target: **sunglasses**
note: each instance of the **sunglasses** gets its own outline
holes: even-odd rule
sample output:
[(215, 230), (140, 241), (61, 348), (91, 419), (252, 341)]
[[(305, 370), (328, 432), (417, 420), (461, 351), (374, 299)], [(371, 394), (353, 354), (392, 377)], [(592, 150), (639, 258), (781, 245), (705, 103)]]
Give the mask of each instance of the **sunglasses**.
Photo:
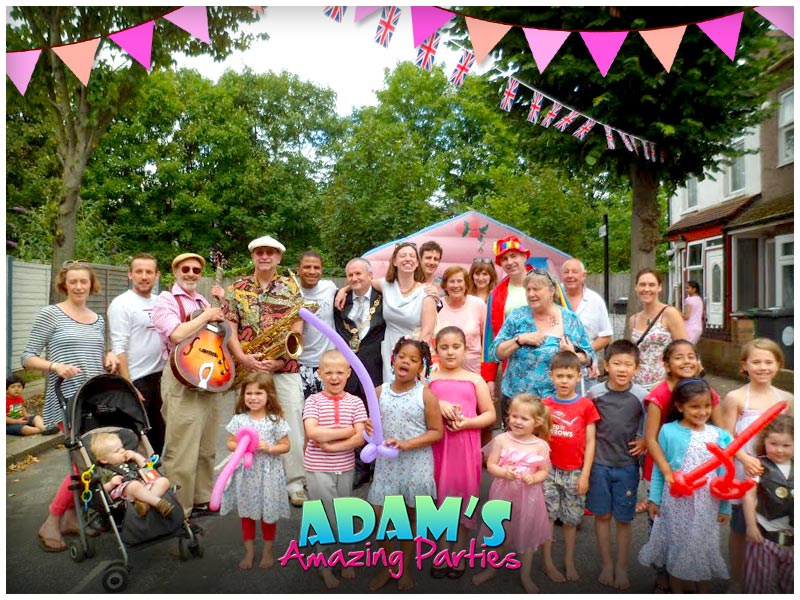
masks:
[(482, 264), (492, 264), (493, 262), (494, 261), (490, 258), (484, 257), (477, 257), (472, 260), (473, 263)]
[(396, 244), (395, 247), (396, 248), (403, 246), (410, 246), (416, 248), (417, 248), (417, 244), (414, 242), (402, 242)]
[(90, 262), (86, 260), (81, 259), (79, 260), (67, 260), (62, 263), (62, 269), (66, 269), (73, 265), (89, 266)]
[(193, 274), (198, 275), (202, 272), (202, 267), (196, 267), (182, 266), (181, 268), (181, 272), (185, 274), (189, 273), (191, 271)]
[(555, 280), (553, 278), (548, 271), (541, 269), (537, 268), (533, 268), (531, 272), (537, 275), (544, 276), (555, 286), (556, 284)]

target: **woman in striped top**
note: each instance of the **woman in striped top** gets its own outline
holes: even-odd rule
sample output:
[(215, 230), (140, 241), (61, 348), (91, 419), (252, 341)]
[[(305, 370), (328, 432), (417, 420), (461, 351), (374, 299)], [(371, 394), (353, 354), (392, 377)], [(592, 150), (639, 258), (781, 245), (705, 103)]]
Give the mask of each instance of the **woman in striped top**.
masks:
[[(47, 373), (48, 378), (43, 417), (45, 425), (59, 424), (64, 418), (54, 388), (57, 378), (63, 378), (62, 390), (67, 398), (71, 397), (88, 378), (104, 373), (104, 368), (115, 371), (118, 363), (117, 356), (110, 352), (104, 356), (105, 344), (105, 322), (103, 318), (88, 308), (86, 302), (89, 295), (100, 292), (100, 287), (92, 268), (85, 261), (66, 261), (56, 279), (56, 286), (67, 298), (62, 302), (44, 307), (36, 317), (27, 346), (21, 357), (22, 367)], [(66, 477), (50, 506), (48, 518), (40, 528), (38, 535), (43, 549), (47, 551), (60, 551), (66, 548), (62, 534), (76, 531), (75, 515), (72, 511), (72, 494), (68, 487), (70, 480)], [(47, 359), (38, 356), (47, 349)]]

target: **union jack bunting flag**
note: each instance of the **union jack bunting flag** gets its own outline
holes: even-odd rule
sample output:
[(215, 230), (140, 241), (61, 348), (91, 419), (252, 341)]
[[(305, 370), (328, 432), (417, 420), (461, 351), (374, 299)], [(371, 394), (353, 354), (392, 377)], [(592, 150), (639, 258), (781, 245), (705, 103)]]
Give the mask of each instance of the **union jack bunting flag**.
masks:
[(500, 108), (506, 111), (510, 111), (512, 107), (518, 91), (519, 81), (512, 77), (510, 77), (508, 81), (505, 89), (503, 92), (503, 97), (500, 102)]
[(634, 136), (629, 136), (633, 149), (633, 150), (638, 157), (639, 154), (639, 150), (637, 144), (637, 140)]
[(652, 163), (657, 161), (656, 149), (655, 144), (651, 142), (650, 145), (650, 151), (651, 159)]
[(529, 113), (526, 121), (536, 124), (539, 118), (543, 103), (543, 94), (535, 91), (532, 99)]
[(387, 49), (395, 30), (398, 24), (401, 11), (400, 7), (392, 6), (383, 8), (375, 36), (375, 42)]
[(563, 117), (556, 123), (555, 128), (561, 132), (564, 132), (568, 127), (572, 125), (574, 120), (579, 116), (578, 112), (572, 109), (567, 116)]
[(347, 7), (341, 6), (328, 6), (324, 8), (324, 14), (334, 20), (335, 22), (340, 23), (342, 22), (344, 14), (346, 13)]
[(646, 141), (642, 141), (642, 147), (644, 154), (644, 156), (646, 160), (650, 160), (649, 144), (650, 143)]
[(432, 70), (436, 52), (437, 50), (440, 39), (440, 35), (438, 33), (434, 33), (420, 45), (415, 62), (416, 66), (430, 72)]
[(553, 105), (550, 108), (541, 122), (541, 126), (548, 128), (561, 110), (563, 106), (559, 103), (554, 101)]
[(572, 135), (581, 141), (583, 141), (586, 137), (586, 136), (596, 124), (595, 120), (587, 119)]
[(629, 152), (633, 151), (633, 147), (631, 141), (631, 140), (628, 135), (622, 132), (618, 132), (625, 146)]
[(475, 60), (475, 56), (471, 51), (463, 50), (462, 55), (449, 80), (451, 84), (459, 87), (463, 84), (466, 77), (471, 68), (474, 64)]
[(614, 150), (616, 146), (615, 147), (615, 142), (612, 128), (607, 125), (603, 125), (605, 132), (607, 143), (608, 149)]

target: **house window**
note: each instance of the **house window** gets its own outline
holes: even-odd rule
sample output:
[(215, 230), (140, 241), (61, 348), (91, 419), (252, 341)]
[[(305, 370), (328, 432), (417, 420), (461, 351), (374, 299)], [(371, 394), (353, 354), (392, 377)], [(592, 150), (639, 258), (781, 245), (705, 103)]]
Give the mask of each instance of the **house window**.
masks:
[[(731, 163), (725, 173), (726, 195), (730, 196), (743, 191), (745, 187), (745, 156), (737, 156), (731, 158)], [(732, 149), (738, 152), (744, 151), (744, 140), (740, 139), (732, 143)]]
[(793, 162), (793, 89), (783, 93), (779, 98), (778, 133), (778, 166)]
[(793, 306), (793, 295), (794, 285), (793, 272), (794, 268), (793, 251), (793, 235), (775, 236), (775, 304), (779, 306)]
[(686, 191), (687, 191), (686, 202), (686, 210), (691, 209), (697, 207), (697, 180), (695, 177), (691, 177), (687, 182)]
[(698, 242), (689, 244), (688, 249), (687, 265), (686, 270), (687, 280), (694, 280), (699, 282), (703, 282), (703, 242)]

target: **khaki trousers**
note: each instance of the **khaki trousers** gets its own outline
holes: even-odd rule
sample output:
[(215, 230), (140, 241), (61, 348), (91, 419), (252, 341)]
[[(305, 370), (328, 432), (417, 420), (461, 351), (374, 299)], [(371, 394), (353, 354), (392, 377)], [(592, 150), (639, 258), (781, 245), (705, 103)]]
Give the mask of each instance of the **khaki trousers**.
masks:
[(286, 477), (286, 490), (290, 495), (294, 492), (303, 490), (306, 472), (303, 465), (304, 443), (305, 436), (302, 415), (304, 401), (302, 380), (299, 373), (274, 374), (274, 378), (279, 403), (283, 412), (283, 416), (290, 428), (289, 438), (290, 444), (289, 452), (281, 455)]
[(161, 413), (166, 424), (163, 462), (164, 470), (171, 483), (179, 485), (176, 496), (186, 516), (190, 515), (193, 505), (209, 503), (214, 480), (214, 468), (216, 451), (219, 404), (222, 394), (201, 391), (184, 386), (173, 375), (171, 368), (165, 367), (161, 383), (162, 406)]

